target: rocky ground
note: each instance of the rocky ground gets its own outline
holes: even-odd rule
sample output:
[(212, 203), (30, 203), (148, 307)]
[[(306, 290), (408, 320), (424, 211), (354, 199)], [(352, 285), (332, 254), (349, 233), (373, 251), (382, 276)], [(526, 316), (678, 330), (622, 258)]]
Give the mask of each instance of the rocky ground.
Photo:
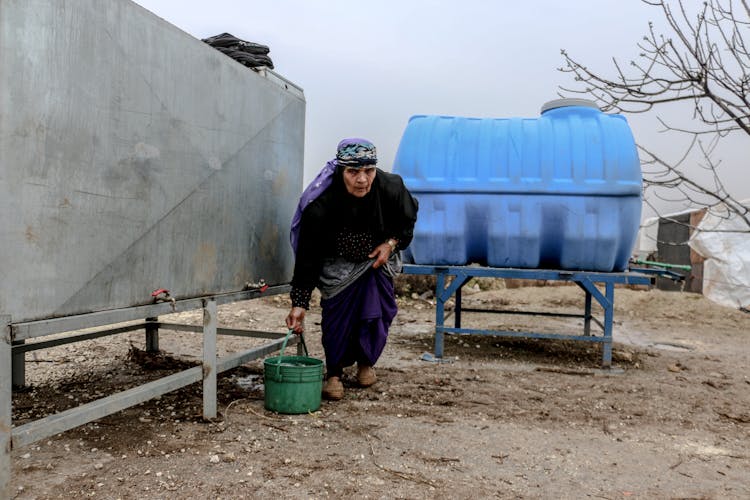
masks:
[[(435, 309), (428, 295), (405, 294), (378, 369), (379, 383), (368, 389), (357, 388), (350, 374), (344, 401), (323, 403), (319, 411), (301, 415), (279, 415), (264, 409), (261, 359), (220, 376), (219, 418), (212, 423), (201, 420), (201, 386), (192, 386), (13, 452), (13, 490), (17, 499), (49, 499), (85, 497), (110, 499), (351, 498), (692, 498), (750, 498), (750, 316), (688, 293), (617, 289), (616, 294), (614, 371), (600, 371), (601, 354), (597, 345), (563, 341), (513, 340), (487, 336), (453, 336), (446, 338), (446, 363), (421, 362), (421, 354), (431, 351)], [(161, 331), (162, 356), (145, 355), (142, 331), (29, 353), (27, 368), (28, 390), (14, 394), (15, 425), (119, 391), (198, 363), (201, 345), (200, 335)], [(581, 313), (584, 293), (572, 286), (481, 289), (468, 287), (464, 295), (465, 307)], [(279, 296), (220, 306), (220, 325), (282, 332), (289, 299)], [(581, 320), (478, 313), (464, 316), (463, 325), (495, 329), (579, 333)], [(312, 356), (322, 358), (318, 307), (309, 313), (307, 341)], [(221, 338), (219, 351), (232, 352), (263, 341)], [(200, 324), (199, 310), (163, 319)]]

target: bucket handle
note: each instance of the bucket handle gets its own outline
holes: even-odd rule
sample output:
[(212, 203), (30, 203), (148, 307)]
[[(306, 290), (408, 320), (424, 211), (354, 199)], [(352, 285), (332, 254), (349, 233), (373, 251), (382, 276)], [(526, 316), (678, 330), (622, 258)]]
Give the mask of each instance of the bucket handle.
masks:
[[(287, 345), (289, 339), (294, 332), (293, 328), (289, 330), (285, 338), (280, 351), (280, 356), (282, 356), (285, 349)], [(309, 357), (309, 353), (304, 340), (304, 334), (300, 332), (299, 337), (301, 342), (304, 349), (305, 355)], [(282, 362), (279, 358), (279, 364)]]
[[(280, 368), (283, 354), (286, 348), (288, 342), (291, 336), (294, 332), (293, 328), (289, 330), (284, 340), (278, 358), (276, 373), (277, 378), (280, 378)], [(304, 340), (304, 334), (300, 332), (299, 337), (301, 342), (304, 349), (305, 355), (309, 357), (309, 353)]]

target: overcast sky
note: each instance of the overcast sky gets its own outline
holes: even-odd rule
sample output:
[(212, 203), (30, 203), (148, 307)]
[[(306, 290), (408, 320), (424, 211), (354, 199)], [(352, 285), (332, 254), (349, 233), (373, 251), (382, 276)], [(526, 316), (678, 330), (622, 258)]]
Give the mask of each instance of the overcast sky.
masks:
[[(658, 11), (636, 0), (496, 0), (380, 0), (375, 2), (282, 0), (265, 1), (215, 0), (136, 0), (141, 5), (199, 39), (227, 31), (240, 38), (269, 45), (276, 72), (304, 88), (306, 99), (305, 183), (333, 156), (337, 142), (344, 137), (365, 137), (377, 144), (381, 169), (391, 170), (398, 144), (409, 117), (416, 114), (437, 114), (479, 117), (537, 117), (544, 102), (557, 98), (558, 86), (572, 84), (570, 76), (556, 70), (564, 63), (559, 51), (563, 48), (587, 65), (611, 75), (612, 56), (627, 62), (638, 55), (637, 42), (646, 32), (649, 20), (658, 20)], [(672, 141), (657, 135), (654, 121), (640, 114), (628, 116), (636, 141), (648, 145), (660, 144), (673, 157), (680, 155)], [(736, 158), (726, 158), (728, 176), (742, 176), (735, 164)], [(750, 198), (750, 189), (745, 179), (735, 194)]]

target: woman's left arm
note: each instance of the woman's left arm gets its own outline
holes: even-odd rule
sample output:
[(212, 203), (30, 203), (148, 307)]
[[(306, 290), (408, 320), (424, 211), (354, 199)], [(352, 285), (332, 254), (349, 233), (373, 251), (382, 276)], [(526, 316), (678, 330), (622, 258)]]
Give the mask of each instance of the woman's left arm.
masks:
[(405, 248), (410, 244), (413, 237), (413, 229), (416, 222), (418, 209), (418, 202), (411, 194), (405, 186), (401, 177), (395, 174), (382, 174), (387, 177), (383, 180), (388, 183), (387, 193), (384, 198), (385, 204), (384, 208), (386, 240), (378, 245), (368, 257), (376, 259), (372, 267), (377, 268), (385, 264), (392, 253)]
[(413, 230), (417, 219), (418, 207), (418, 202), (403, 184), (403, 180), (399, 177), (400, 190), (397, 198), (394, 202), (393, 212), (394, 214), (393, 234), (388, 235), (397, 242), (393, 250), (402, 250), (409, 246), (413, 238)]

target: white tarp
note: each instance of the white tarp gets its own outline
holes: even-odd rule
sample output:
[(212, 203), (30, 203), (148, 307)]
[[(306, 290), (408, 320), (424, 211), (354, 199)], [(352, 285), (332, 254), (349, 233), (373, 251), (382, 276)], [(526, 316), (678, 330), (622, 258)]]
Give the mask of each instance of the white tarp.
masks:
[(703, 265), (703, 294), (710, 299), (722, 305), (735, 308), (750, 308), (750, 229), (744, 220), (726, 209), (714, 208), (706, 214), (689, 241), (689, 246), (706, 259)]
[(646, 259), (652, 254), (656, 253), (658, 249), (657, 244), (657, 240), (660, 216), (645, 219), (641, 224), (638, 235), (635, 252), (636, 256), (640, 258)]

